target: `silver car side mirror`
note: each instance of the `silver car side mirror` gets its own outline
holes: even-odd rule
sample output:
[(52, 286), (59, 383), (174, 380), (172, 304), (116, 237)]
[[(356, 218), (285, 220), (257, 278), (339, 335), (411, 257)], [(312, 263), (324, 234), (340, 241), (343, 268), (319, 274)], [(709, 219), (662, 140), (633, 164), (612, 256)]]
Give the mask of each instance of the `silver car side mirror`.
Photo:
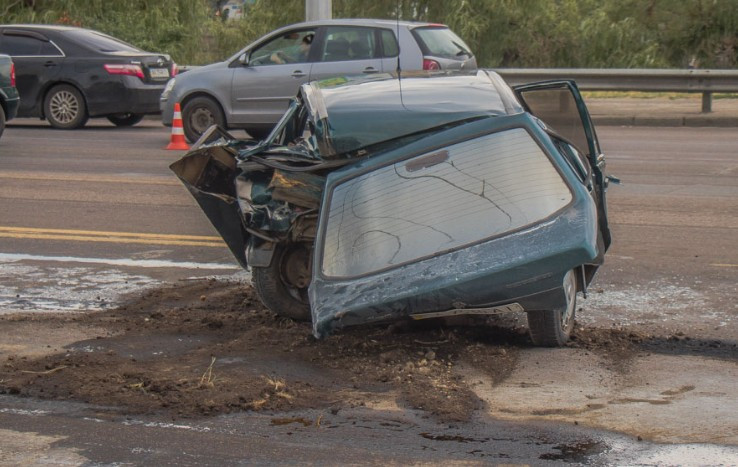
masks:
[(249, 64), (249, 54), (247, 53), (245, 53), (241, 55), (238, 60), (241, 65), (244, 66), (248, 66)]

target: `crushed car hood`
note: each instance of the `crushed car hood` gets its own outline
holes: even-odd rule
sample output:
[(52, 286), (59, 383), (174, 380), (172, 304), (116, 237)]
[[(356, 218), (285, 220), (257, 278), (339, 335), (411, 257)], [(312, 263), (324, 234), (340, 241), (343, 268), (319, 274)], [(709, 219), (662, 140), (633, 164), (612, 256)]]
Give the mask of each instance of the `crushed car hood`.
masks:
[[(301, 91), (312, 112), (312, 119), (316, 122), (320, 151), (323, 158), (329, 158), (377, 143), (448, 124), (476, 118), (514, 114), (524, 111), (506, 85), (495, 72), (479, 71), (472, 74), (450, 74), (442, 76), (416, 73), (409, 77), (397, 79), (391, 75), (382, 75), (361, 79), (341, 77), (314, 82), (303, 85)], [(443, 80), (443, 94), (438, 93), (438, 81)]]

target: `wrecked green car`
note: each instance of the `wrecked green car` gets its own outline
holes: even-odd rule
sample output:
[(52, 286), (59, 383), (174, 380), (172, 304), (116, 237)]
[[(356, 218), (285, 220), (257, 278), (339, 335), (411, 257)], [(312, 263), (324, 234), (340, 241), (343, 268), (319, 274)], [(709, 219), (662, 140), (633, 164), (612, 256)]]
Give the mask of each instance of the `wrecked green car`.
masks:
[(199, 141), (214, 141), (196, 148), (170, 166), (189, 189), (243, 268), (251, 268), (253, 284), (262, 302), (276, 314), (312, 322), (315, 336), (324, 337), (340, 327), (407, 318), (420, 319), (465, 314), (527, 312), (531, 339), (535, 345), (555, 346), (565, 344), (573, 327), (577, 293), (585, 293), (611, 242), (606, 213), (604, 160), (587, 110), (575, 84), (569, 81), (546, 82), (511, 88), (493, 71), (481, 71), (467, 75), (379, 76), (358, 80), (339, 78), (304, 85), (275, 129), (263, 141), (239, 140), (214, 127)]

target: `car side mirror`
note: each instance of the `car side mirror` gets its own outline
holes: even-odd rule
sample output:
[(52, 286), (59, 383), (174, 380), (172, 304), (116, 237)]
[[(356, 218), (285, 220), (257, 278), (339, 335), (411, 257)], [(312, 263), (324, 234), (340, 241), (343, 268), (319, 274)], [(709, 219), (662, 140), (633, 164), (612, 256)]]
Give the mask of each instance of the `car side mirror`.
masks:
[(243, 66), (248, 66), (249, 64), (249, 54), (247, 53), (245, 53), (241, 55), (238, 60), (242, 67)]

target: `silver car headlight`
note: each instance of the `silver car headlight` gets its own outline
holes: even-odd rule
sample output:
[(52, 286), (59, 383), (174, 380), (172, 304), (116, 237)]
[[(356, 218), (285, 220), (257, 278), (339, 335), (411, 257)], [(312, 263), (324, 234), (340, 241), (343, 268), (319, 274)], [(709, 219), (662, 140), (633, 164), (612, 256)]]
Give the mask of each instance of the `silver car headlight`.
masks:
[(171, 78), (167, 83), (165, 86), (164, 90), (162, 92), (161, 97), (162, 101), (167, 99), (169, 94), (173, 88), (175, 84), (175, 78)]

